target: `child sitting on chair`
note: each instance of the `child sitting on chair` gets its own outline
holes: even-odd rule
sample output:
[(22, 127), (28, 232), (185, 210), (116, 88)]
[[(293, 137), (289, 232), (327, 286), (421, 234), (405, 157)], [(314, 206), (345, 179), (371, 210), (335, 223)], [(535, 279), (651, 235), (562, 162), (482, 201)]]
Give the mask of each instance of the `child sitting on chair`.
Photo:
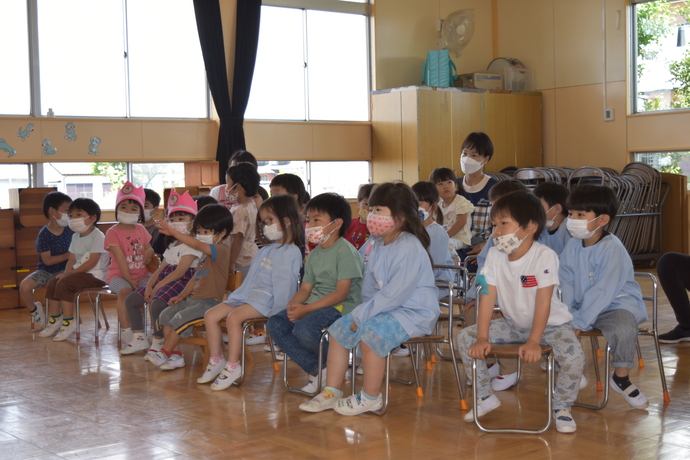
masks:
[(578, 336), (580, 332), (595, 329), (600, 330), (611, 348), (613, 366), (615, 370), (610, 379), (610, 386), (625, 398), (632, 407), (642, 410), (648, 406), (648, 399), (629, 379), (629, 371), (634, 364), (639, 324), (645, 322), (648, 318), (640, 287), (634, 279), (634, 272), (631, 259), (626, 249), (618, 238), (603, 229), (616, 217), (618, 205), (614, 190), (604, 186), (582, 185), (573, 190), (567, 200), (568, 215), (567, 228), (573, 237), (567, 244), (561, 255), (559, 277), (561, 281), (563, 300), (573, 314), (572, 326)]
[[(484, 273), (477, 276), (485, 279), (483, 295), (480, 300), (478, 323), (463, 329), (457, 337), (457, 345), (467, 375), (471, 375), (471, 358), (479, 359), (477, 366), (477, 387), (478, 405), (464, 416), (464, 421), (474, 421), (472, 410), (480, 417), (500, 406), (501, 402), (493, 393), (485, 360), (491, 351), (491, 343), (525, 342), (517, 351), (525, 364), (534, 363), (541, 359), (540, 343), (552, 346), (555, 359), (560, 368), (553, 396), (554, 415), (558, 432), (571, 433), (577, 429), (569, 409), (577, 396), (584, 363), (584, 356), (579, 342), (569, 323), (573, 319), (566, 305), (559, 300), (555, 289), (558, 284), (558, 258), (552, 250), (535, 241), (542, 232), (545, 221), (544, 210), (538, 198), (528, 192), (513, 192), (497, 200), (491, 208), (491, 220), (495, 228), (493, 235), (493, 247), (489, 251), (484, 267)], [(502, 319), (491, 320), (496, 299), (503, 315)]]

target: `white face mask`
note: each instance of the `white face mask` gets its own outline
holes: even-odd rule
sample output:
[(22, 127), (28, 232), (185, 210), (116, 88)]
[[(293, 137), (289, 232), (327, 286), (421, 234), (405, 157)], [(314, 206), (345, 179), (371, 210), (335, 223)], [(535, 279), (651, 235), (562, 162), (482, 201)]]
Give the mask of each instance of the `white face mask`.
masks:
[(524, 238), (521, 239), (516, 236), (517, 229), (515, 232), (497, 237), (493, 237), (493, 242), (494, 246), (501, 252), (505, 254), (509, 255), (516, 251), (520, 246), (524, 240)]
[(196, 239), (201, 242), (206, 244), (213, 245), (214, 243), (213, 239), (215, 235), (196, 235)]
[(278, 230), (278, 225), (279, 224), (275, 223), (270, 225), (264, 226), (263, 233), (269, 240), (274, 241), (280, 240), (283, 236), (285, 232)]
[(425, 222), (429, 217), (429, 212), (423, 208), (421, 206), (418, 210), (418, 214), (423, 222)]
[(189, 233), (189, 223), (185, 222), (170, 222), (169, 224), (172, 229), (185, 235)]
[[(545, 229), (549, 230), (550, 228), (554, 226), (555, 222), (555, 217), (557, 216), (554, 216), (554, 218), (546, 221), (545, 224)], [(556, 206), (552, 206), (547, 212), (546, 210), (546, 214), (547, 214)]]
[(118, 214), (117, 219), (119, 223), (128, 224), (132, 225), (138, 223), (139, 221), (140, 216), (139, 214), (135, 214), (127, 213), (121, 211), (116, 214)]
[(571, 236), (577, 239), (585, 240), (591, 238), (594, 234), (600, 227), (600, 225), (592, 231), (588, 231), (587, 227), (589, 223), (597, 219), (597, 218), (588, 221), (580, 219), (573, 219), (569, 217), (566, 224), (567, 229)]
[(461, 156), (461, 169), (464, 174), (472, 174), (478, 171), (482, 168), (483, 164), (479, 161), (475, 160), (468, 156)]
[(76, 233), (82, 234), (89, 230), (90, 226), (90, 225), (85, 224), (84, 220), (86, 219), (84, 218), (76, 218), (72, 219), (69, 219), (69, 227)]
[(70, 221), (68, 214), (64, 213), (66, 214), (61, 214), (61, 218), (60, 219), (56, 219), (57, 224), (61, 227), (64, 228), (68, 226), (69, 226), (69, 219)]
[(151, 220), (152, 217), (155, 210), (151, 209), (145, 209), (144, 211), (144, 215), (145, 221), (147, 221)]

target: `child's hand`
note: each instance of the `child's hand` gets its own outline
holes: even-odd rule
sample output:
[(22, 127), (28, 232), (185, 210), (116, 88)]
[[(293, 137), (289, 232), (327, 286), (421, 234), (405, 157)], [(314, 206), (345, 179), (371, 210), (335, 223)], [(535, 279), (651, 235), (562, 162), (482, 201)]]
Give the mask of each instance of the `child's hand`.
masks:
[(171, 235), (174, 231), (167, 221), (163, 220), (156, 220), (155, 223), (156, 227), (158, 227), (160, 232), (161, 233), (165, 235)]
[(151, 297), (153, 293), (153, 289), (149, 286), (147, 285), (144, 295), (144, 298), (147, 303), (150, 303), (152, 299), (151, 298)]
[(486, 243), (487, 242), (481, 242), (474, 246), (471, 250), (466, 253), (469, 255), (474, 255), (479, 254), (482, 250)]
[(480, 338), (469, 348), (468, 353), (470, 357), (484, 360), (486, 356), (490, 353), (491, 349), (491, 345), (486, 338)]
[(298, 320), (305, 316), (308, 312), (306, 310), (306, 305), (300, 304), (289, 304), (287, 308), (287, 315), (289, 320), (293, 323)]
[(65, 274), (66, 273), (61, 273), (55, 276), (56, 281), (57, 280), (61, 279)]
[(527, 364), (535, 363), (541, 359), (541, 349), (540, 345), (531, 341), (529, 341), (519, 347), (518, 353), (524, 363)]
[[(579, 329), (573, 329), (573, 331), (575, 334), (578, 339), (582, 331)], [(60, 274), (59, 276), (61, 276)]]
[(137, 282), (130, 278), (126, 280), (130, 285), (132, 289), (132, 290), (136, 290), (138, 287), (138, 286)]
[(171, 306), (176, 304), (184, 300), (184, 296), (180, 295), (179, 296), (175, 296), (169, 299), (168, 305)]
[(462, 310), (463, 316), (466, 316), (469, 310), (475, 306), (476, 302), (474, 299), (472, 299), (464, 305), (462, 306)]
[(357, 324), (353, 321), (350, 326), (350, 328), (352, 332), (356, 332), (358, 328)]

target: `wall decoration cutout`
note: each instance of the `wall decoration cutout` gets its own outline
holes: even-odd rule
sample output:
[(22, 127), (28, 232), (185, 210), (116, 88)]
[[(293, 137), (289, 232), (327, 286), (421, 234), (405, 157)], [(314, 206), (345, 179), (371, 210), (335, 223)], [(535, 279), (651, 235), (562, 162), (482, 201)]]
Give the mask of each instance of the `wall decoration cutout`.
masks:
[(68, 142), (75, 141), (77, 140), (77, 136), (75, 133), (75, 126), (72, 122), (68, 122), (66, 125), (66, 136), (64, 136), (65, 140), (66, 138)]
[(90, 140), (89, 150), (89, 154), (92, 155), (97, 155), (99, 154), (98, 150), (98, 146), (99, 146), (101, 142), (101, 138), (97, 137), (92, 137)]
[(25, 129), (22, 129), (20, 125), (19, 130), (17, 135), (19, 138), (20, 136), (22, 141), (25, 141), (26, 137), (28, 137), (33, 130), (34, 132), (34, 125), (33, 123), (29, 123)]
[(48, 139), (44, 139), (42, 143), (44, 156), (45, 155), (52, 155), (56, 153), (58, 149), (56, 147), (52, 147), (50, 142)]
[(0, 150), (3, 150), (9, 153), (9, 154), (7, 158), (11, 158), (13, 156), (17, 153), (17, 151), (9, 146), (5, 140), (5, 139), (0, 138)]

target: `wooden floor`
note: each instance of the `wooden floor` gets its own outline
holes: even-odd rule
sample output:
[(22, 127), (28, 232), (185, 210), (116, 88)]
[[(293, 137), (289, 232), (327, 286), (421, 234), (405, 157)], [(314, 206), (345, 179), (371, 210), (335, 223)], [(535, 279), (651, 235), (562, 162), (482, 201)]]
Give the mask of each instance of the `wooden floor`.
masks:
[[(651, 400), (648, 410), (632, 410), (618, 394), (612, 394), (608, 406), (600, 412), (578, 409), (573, 411), (578, 427), (576, 434), (558, 434), (553, 427), (542, 436), (482, 434), (473, 423), (463, 423), (451, 363), (439, 362), (423, 375), (424, 398), (417, 398), (414, 388), (392, 383), (390, 410), (383, 418), (372, 415), (344, 417), (330, 411), (313, 415), (299, 411), (298, 406), (305, 398), (285, 392), (281, 373), (274, 373), (269, 357), (259, 346), (251, 347), (253, 358), (243, 387), (213, 393), (208, 386), (195, 384), (202, 371), (202, 352), (193, 346), (183, 346), (187, 367), (174, 371), (161, 371), (142, 359), (142, 355), (120, 357), (117, 353), (115, 328), (100, 332), (101, 346), (94, 346), (91, 314), (85, 315), (81, 341), (53, 342), (29, 330), (29, 316), (26, 309), (0, 310), (0, 459), (115, 459), (260, 458), (333, 459), (348, 458), (377, 459), (514, 458), (598, 458), (621, 459), (690, 458), (690, 344), (661, 346), (672, 401), (664, 404), (652, 339), (640, 338), (646, 367), (632, 369), (631, 378)], [(504, 405), (484, 418), (488, 426), (516, 423), (529, 428), (543, 423), (545, 375), (535, 364), (526, 367), (519, 388), (497, 394)], [(663, 333), (676, 323), (665, 297), (660, 297), (660, 329)], [(589, 387), (581, 392), (581, 398), (595, 398), (594, 373), (587, 345)], [(409, 358), (394, 358), (395, 375), (411, 378)], [(292, 363), (290, 373), (298, 384), (306, 378)], [(114, 309), (109, 308), (109, 318), (115, 319)]]

